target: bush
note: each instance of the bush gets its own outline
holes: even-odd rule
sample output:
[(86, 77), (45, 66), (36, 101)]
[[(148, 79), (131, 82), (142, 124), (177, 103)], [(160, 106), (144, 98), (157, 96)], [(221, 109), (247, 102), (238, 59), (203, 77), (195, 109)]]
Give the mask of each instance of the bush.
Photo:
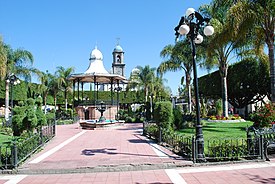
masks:
[(177, 107), (173, 109), (174, 121), (174, 125), (176, 128), (178, 130), (183, 128), (183, 115), (180, 109), (180, 107), (176, 106)]
[(218, 100), (217, 100), (215, 104), (216, 110), (216, 115), (221, 116), (222, 114), (222, 110), (223, 112), (222, 107), (222, 100), (220, 99)]
[(35, 100), (31, 98), (30, 98), (23, 102), (19, 102), (17, 106), (15, 106), (13, 110), (12, 127), (13, 132), (14, 136), (20, 136), (25, 130), (30, 132), (35, 128), (37, 128), (37, 126), (41, 126), (46, 124), (46, 118), (42, 110), (41, 109), (42, 101), (41, 97), (39, 97)]
[(169, 101), (165, 101), (167, 102), (158, 102), (155, 104), (154, 113), (154, 119), (162, 129), (169, 130), (173, 129), (171, 123), (172, 125), (173, 118), (172, 103)]
[(146, 126), (145, 129), (146, 134), (151, 136), (157, 139), (158, 138), (159, 130), (157, 125), (155, 124), (150, 124)]
[(254, 122), (254, 126), (260, 128), (264, 127), (268, 127), (275, 123), (275, 104), (274, 106), (271, 102), (270, 104), (266, 104), (258, 109), (254, 113), (250, 114), (250, 119)]

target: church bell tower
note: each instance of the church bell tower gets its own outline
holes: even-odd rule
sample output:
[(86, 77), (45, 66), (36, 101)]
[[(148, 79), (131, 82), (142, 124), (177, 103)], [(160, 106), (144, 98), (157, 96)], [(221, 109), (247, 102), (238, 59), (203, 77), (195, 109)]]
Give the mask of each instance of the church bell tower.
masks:
[(125, 69), (124, 56), (124, 52), (122, 48), (119, 44), (118, 42), (116, 46), (114, 49), (112, 55), (113, 53), (113, 61), (112, 66), (113, 74), (117, 74), (125, 77)]

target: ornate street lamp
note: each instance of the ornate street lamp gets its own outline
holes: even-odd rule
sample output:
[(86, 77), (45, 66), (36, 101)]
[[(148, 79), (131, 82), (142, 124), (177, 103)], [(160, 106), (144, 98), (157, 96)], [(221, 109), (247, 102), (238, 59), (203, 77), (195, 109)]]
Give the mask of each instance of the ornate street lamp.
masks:
[(13, 105), (14, 107), (13, 102), (13, 86), (18, 85), (16, 84), (20, 84), (20, 81), (18, 77), (12, 73), (12, 75), (11, 73), (8, 77), (7, 75), (6, 82), (10, 84), (11, 94), (11, 114), (10, 123), (12, 123), (13, 111)]
[(199, 162), (200, 161), (204, 161), (204, 142), (202, 130), (202, 127), (200, 119), (200, 111), (199, 96), (198, 85), (197, 70), (195, 58), (196, 58), (196, 50), (195, 43), (198, 44), (202, 43), (203, 39), (203, 37), (200, 33), (204, 27), (203, 31), (204, 35), (209, 36), (211, 36), (214, 32), (214, 28), (208, 24), (210, 20), (209, 18), (204, 18), (200, 13), (195, 11), (196, 10), (192, 8), (188, 8), (185, 16), (181, 17), (178, 27), (177, 25), (174, 30), (176, 31), (175, 36), (176, 34), (176, 40), (178, 40), (180, 34), (181, 35), (186, 35), (189, 40), (190, 40), (192, 49), (192, 57), (194, 76), (195, 99), (196, 101), (196, 151), (197, 155), (195, 155)]

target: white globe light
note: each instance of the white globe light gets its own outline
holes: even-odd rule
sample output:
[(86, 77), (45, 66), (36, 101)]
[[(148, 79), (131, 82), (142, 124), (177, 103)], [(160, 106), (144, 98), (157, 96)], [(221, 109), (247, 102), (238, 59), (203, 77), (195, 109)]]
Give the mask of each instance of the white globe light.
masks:
[(196, 44), (199, 44), (203, 42), (203, 36), (199, 34), (198, 34), (194, 41), (195, 41)]
[(211, 26), (209, 25), (205, 27), (204, 30), (204, 35), (209, 36), (213, 35), (214, 31), (214, 28)]
[(195, 13), (195, 9), (193, 8), (188, 8), (186, 11), (186, 17), (189, 17), (190, 15)]
[(188, 25), (184, 24), (185, 25), (181, 25), (179, 29), (179, 33), (182, 35), (185, 35), (189, 33), (190, 29)]

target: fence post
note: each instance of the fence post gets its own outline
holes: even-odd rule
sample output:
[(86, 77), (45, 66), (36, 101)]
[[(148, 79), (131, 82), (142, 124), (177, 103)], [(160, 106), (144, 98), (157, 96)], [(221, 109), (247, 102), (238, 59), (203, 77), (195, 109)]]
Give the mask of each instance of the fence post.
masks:
[(196, 163), (197, 154), (196, 151), (197, 150), (196, 147), (196, 141), (194, 136), (192, 136), (192, 155), (193, 163)]
[(55, 136), (56, 132), (56, 117), (54, 117), (53, 130), (53, 136)]
[(262, 160), (263, 158), (263, 136), (261, 133), (260, 138), (260, 145), (259, 143), (260, 149), (259, 147), (260, 151), (260, 156)]
[(145, 123), (143, 120), (143, 131), (142, 135), (145, 136), (146, 136)]
[(40, 130), (40, 144), (42, 147), (44, 143), (43, 140), (43, 129), (41, 125)]
[(16, 141), (15, 139), (12, 143), (11, 151), (12, 157), (12, 166), (16, 168), (18, 163), (18, 151), (16, 143)]
[(247, 148), (249, 155), (251, 153), (250, 148), (251, 150), (252, 137), (251, 133), (247, 130)]
[(162, 129), (160, 125), (159, 127), (159, 143), (163, 142), (162, 141)]

